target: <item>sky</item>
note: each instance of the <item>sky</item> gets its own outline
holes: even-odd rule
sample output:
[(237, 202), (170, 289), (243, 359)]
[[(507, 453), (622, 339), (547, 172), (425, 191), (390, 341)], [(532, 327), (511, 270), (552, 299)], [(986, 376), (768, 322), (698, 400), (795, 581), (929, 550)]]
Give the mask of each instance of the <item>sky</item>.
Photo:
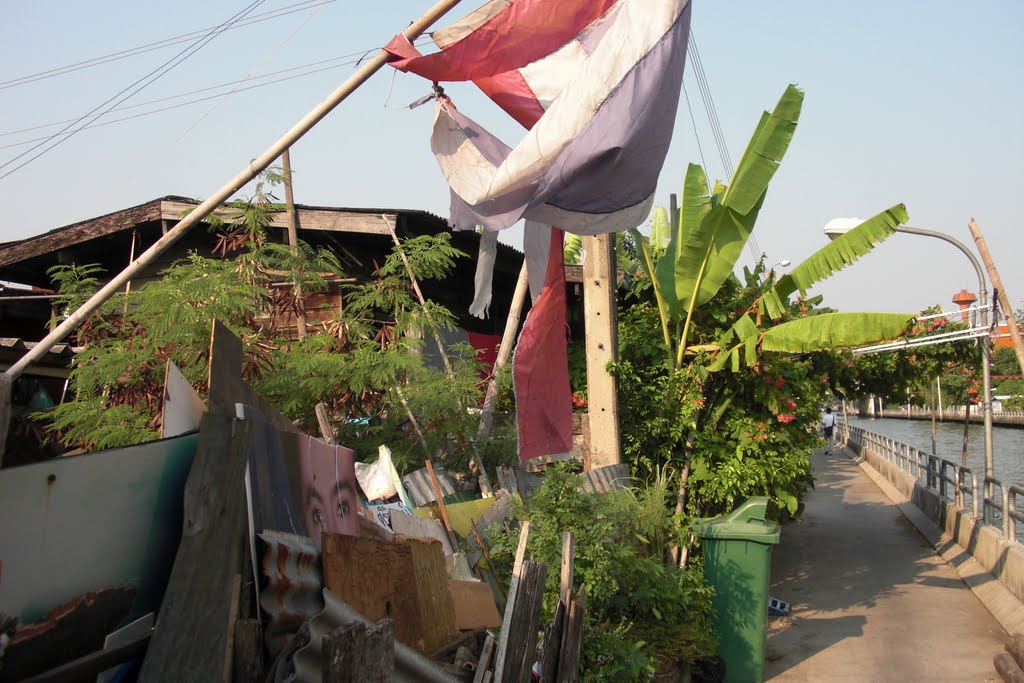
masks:
[[(737, 162), (762, 111), (773, 107), (789, 82), (807, 93), (797, 134), (768, 192), (753, 237), (769, 265), (803, 260), (826, 243), (822, 227), (837, 216), (867, 218), (899, 202), (907, 204), (911, 226), (941, 231), (974, 248), (967, 224), (973, 216), (984, 234), (1014, 308), (1024, 307), (1024, 237), (1018, 219), (1024, 176), (1023, 2), (1003, 0), (969, 3), (865, 0), (861, 2), (694, 0), (692, 30), (729, 156)], [(12, 81), (219, 25), (250, 6), (249, 2), (180, 2), (13, 0), (6, 3), (0, 53), (0, 170), (1, 241), (20, 239), (167, 195), (203, 198), (213, 194), (353, 73), (360, 55), (369, 55), (431, 6), (430, 0), (392, 0), (384, 2), (265, 0), (247, 16), (261, 20), (225, 31), (123, 104), (142, 104), (96, 120), (113, 123), (81, 131), (19, 169), (11, 170), (45, 148), (27, 150), (64, 126), (36, 127), (79, 118), (176, 58), (191, 43), (181, 43), (51, 77)], [(405, 106), (429, 92), (426, 81), (386, 69), (373, 77), (292, 148), (296, 202), (315, 205), (415, 209), (448, 215), (448, 192), (429, 150), (430, 105), (411, 110)], [(953, 293), (977, 289), (977, 279), (967, 259), (950, 245), (931, 238), (896, 234), (859, 262), (814, 288), (833, 309), (914, 312), (939, 303), (949, 310)], [(725, 177), (690, 55), (672, 143), (657, 189), (657, 204), (667, 205), (670, 193), (679, 192), (687, 163), (702, 163), (712, 179)], [(459, 108), (512, 145), (524, 131), (467, 84), (445, 87)], [(211, 87), (248, 79), (234, 94), (121, 121), (114, 120), (231, 90)], [(450, 21), (475, 8), (478, 0), (466, 0), (447, 17)], [(519, 245), (522, 231), (513, 227), (501, 239)]]

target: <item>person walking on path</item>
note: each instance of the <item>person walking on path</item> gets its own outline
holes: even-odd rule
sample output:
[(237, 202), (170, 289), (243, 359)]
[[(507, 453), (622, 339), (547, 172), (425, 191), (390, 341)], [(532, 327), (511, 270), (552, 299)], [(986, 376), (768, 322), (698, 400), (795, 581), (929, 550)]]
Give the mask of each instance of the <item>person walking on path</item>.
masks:
[(832, 449), (834, 427), (835, 425), (835, 417), (832, 413), (831, 407), (826, 407), (822, 422), (823, 433), (826, 440), (826, 454), (830, 454)]

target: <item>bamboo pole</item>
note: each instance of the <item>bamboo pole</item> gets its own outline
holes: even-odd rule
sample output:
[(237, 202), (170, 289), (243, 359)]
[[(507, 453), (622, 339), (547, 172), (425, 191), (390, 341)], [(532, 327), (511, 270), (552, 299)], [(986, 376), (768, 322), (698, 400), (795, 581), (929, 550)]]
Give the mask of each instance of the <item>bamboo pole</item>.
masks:
[[(292, 173), (290, 158), (290, 148), (286, 148), (281, 156), (282, 160), (288, 225), (287, 232), (289, 243), (293, 257), (297, 257), (298, 253), (298, 216), (294, 201)], [(300, 340), (307, 336), (307, 319), (301, 283), (296, 275), (293, 279), (293, 289), (297, 304), (297, 335)]]
[[(54, 344), (59, 343), (129, 281), (179, 239), (194, 225), (200, 222), (245, 185), (254, 178), (388, 62), (389, 54), (382, 49), (362, 67), (259, 156), (251, 161), (245, 168), (180, 221), (124, 270), (110, 281), (5, 372), (8, 386), (30, 366), (42, 358)], [(402, 32), (411, 43), (436, 21), (458, 4), (460, 0), (440, 0), (422, 16)], [(10, 393), (0, 390), (0, 418), (10, 415)], [(9, 420), (1, 420), (0, 425), (0, 464), (5, 447)]]
[(528, 284), (528, 275), (527, 264), (524, 260), (520, 271), (499, 349), (499, 353), (492, 370), (492, 376), (489, 382), (481, 412), (481, 419), (477, 435), (477, 441), (489, 437), (493, 424), (493, 417), (497, 399), (501, 375), (511, 355), (516, 333), (518, 329), (523, 304)]
[(987, 247), (983, 235), (973, 217), (968, 225), (989, 275), (990, 281), (1005, 315), (1007, 325), (1017, 358), (1021, 368), (1024, 372), (1024, 343), (1008, 297), (1003, 286), (990, 252)]

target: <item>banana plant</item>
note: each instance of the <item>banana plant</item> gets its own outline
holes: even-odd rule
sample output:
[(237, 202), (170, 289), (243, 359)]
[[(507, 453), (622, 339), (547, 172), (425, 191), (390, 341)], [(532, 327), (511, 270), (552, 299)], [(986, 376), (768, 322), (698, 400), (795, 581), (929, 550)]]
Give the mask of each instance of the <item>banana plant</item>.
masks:
[[(760, 351), (800, 352), (862, 344), (897, 337), (909, 330), (914, 317), (895, 314), (827, 314), (781, 323), (765, 330), (762, 323), (780, 319), (788, 308), (791, 295), (848, 266), (888, 236), (907, 218), (902, 204), (885, 211), (819, 251), (776, 283), (770, 279), (752, 314), (743, 312), (716, 344), (692, 348), (689, 342), (695, 311), (715, 296), (729, 279), (753, 229), (771, 181), (793, 138), (803, 104), (803, 93), (790, 84), (772, 112), (764, 112), (728, 186), (717, 182), (712, 189), (701, 166), (692, 164), (687, 168), (679, 211), (665, 220), (663, 212), (655, 213), (654, 223), (661, 231), (667, 221), (671, 235), (663, 248), (662, 231), (648, 239), (636, 230), (632, 233), (657, 304), (668, 366), (674, 371), (681, 369), (689, 353), (704, 350), (715, 354), (709, 370), (721, 370), (730, 359), (734, 369), (756, 364)], [(687, 481), (692, 455), (694, 429), (713, 428), (733, 400), (729, 391), (722, 391), (705, 402), (682, 445), (682, 465), (676, 511), (681, 514), (685, 507)], [(686, 549), (679, 549), (675, 559), (685, 565)]]

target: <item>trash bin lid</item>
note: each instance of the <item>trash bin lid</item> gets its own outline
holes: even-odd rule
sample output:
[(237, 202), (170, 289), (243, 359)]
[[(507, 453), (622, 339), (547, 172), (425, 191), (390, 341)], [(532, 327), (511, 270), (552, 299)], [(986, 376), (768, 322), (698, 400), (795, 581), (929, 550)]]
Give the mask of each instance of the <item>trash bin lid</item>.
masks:
[(755, 541), (765, 544), (777, 544), (780, 540), (780, 528), (779, 523), (766, 519), (768, 498), (756, 497), (747, 500), (733, 511), (727, 514), (712, 518), (695, 519), (691, 524), (691, 531), (699, 537), (705, 539), (731, 539)]

